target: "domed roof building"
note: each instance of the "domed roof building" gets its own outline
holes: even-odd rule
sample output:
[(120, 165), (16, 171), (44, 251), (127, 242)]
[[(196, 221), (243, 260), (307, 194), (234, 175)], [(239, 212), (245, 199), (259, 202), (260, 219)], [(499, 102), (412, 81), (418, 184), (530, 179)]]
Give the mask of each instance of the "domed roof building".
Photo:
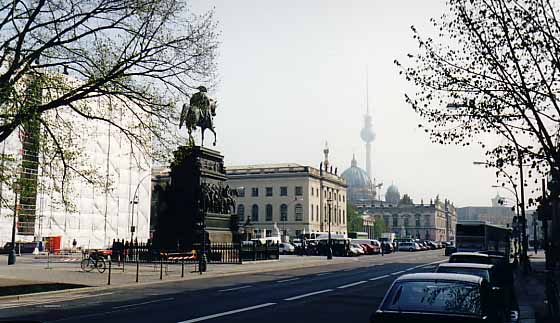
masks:
[(360, 203), (367, 201), (371, 201), (375, 199), (376, 193), (373, 185), (370, 178), (365, 170), (357, 166), (357, 162), (354, 155), (351, 163), (351, 167), (345, 170), (341, 175), (345, 180), (348, 186), (347, 190), (347, 194), (349, 202), (353, 204)]
[(387, 188), (387, 190), (385, 196), (385, 201), (390, 204), (395, 205), (397, 205), (399, 202), (401, 198), (400, 195), (398, 188), (393, 184)]

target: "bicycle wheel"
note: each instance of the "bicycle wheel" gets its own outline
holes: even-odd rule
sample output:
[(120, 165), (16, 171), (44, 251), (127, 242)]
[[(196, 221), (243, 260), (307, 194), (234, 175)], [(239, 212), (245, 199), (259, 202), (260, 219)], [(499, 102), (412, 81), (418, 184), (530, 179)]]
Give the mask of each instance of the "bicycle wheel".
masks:
[(88, 258), (81, 261), (81, 267), (84, 271), (88, 272), (92, 271), (95, 266), (93, 262), (94, 261), (89, 258)]
[(106, 269), (106, 265), (104, 259), (100, 257), (101, 258), (98, 258), (96, 265), (97, 270), (101, 273), (103, 273)]

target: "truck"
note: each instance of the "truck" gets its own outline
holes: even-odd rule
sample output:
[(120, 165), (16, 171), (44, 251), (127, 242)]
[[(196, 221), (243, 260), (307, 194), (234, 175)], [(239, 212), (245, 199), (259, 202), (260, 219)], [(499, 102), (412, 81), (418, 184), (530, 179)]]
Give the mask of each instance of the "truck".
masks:
[(453, 250), (447, 251), (446, 247), (446, 254), (456, 252), (480, 252), (478, 251), (490, 252), (503, 255), (509, 260), (510, 255), (512, 251), (511, 249), (512, 229), (505, 227), (488, 223), (484, 221), (462, 221), (457, 223), (456, 228), (456, 244)]
[(387, 242), (391, 244), (393, 244), (397, 234), (388, 232), (386, 233), (382, 233), (382, 237), (379, 240), (382, 242)]

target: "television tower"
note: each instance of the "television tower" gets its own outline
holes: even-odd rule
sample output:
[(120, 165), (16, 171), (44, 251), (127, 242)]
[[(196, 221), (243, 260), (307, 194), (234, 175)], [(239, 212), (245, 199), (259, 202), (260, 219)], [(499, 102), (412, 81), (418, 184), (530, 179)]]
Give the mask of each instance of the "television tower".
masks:
[(375, 138), (375, 132), (373, 131), (372, 118), (369, 111), (369, 94), (368, 73), (366, 68), (366, 113), (364, 117), (364, 126), (360, 133), (362, 139), (365, 143), (366, 149), (366, 171), (371, 180), (372, 177), (371, 154), (371, 144)]

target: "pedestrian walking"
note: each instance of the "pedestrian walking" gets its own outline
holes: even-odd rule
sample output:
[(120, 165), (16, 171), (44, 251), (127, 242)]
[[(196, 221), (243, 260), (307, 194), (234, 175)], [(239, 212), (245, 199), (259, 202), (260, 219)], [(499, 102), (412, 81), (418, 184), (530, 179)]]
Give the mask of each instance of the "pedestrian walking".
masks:
[(73, 251), (75, 251), (77, 246), (77, 242), (75, 238), (74, 238), (72, 243), (73, 249)]
[(381, 251), (381, 255), (384, 256), (384, 251), (385, 247), (384, 243), (381, 243), (381, 249), (380, 247)]

